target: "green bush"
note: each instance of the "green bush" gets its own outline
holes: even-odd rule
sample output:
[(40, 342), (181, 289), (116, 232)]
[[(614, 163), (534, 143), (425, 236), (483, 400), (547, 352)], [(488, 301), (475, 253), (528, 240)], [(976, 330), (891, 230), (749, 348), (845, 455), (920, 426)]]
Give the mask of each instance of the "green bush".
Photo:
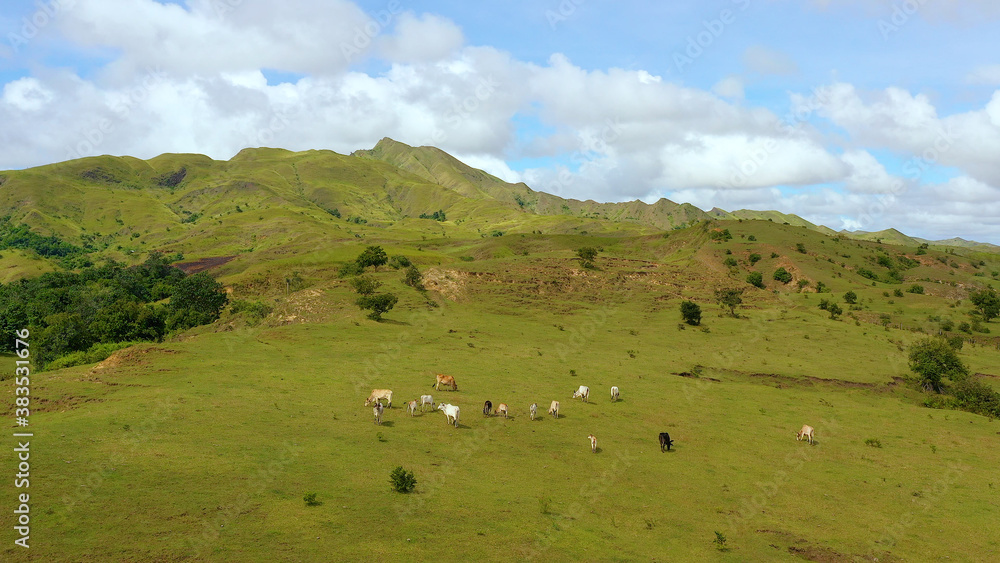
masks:
[(345, 278), (359, 275), (363, 273), (364, 268), (356, 262), (349, 262), (342, 265), (337, 275), (341, 278)]
[(764, 289), (763, 276), (760, 272), (751, 272), (746, 279), (747, 283), (759, 288)]
[(773, 279), (782, 283), (787, 284), (791, 282), (793, 278), (792, 274), (787, 271), (784, 267), (780, 267), (773, 273)]
[(852, 291), (848, 291), (848, 292), (844, 294), (844, 299), (845, 303), (853, 305), (857, 303), (857, 298), (858, 298), (856, 293)]
[(304, 495), (303, 500), (307, 506), (318, 506), (323, 504), (322, 502), (317, 500), (317, 493), (313, 492), (312, 493), (308, 493)]
[(680, 311), (683, 319), (688, 325), (696, 326), (700, 324), (702, 312), (700, 306), (691, 301), (683, 301), (680, 306)]
[(424, 288), (422, 282), (422, 275), (419, 270), (415, 265), (411, 265), (407, 268), (403, 279), (403, 283), (418, 290), (423, 290)]
[(913, 284), (909, 289), (908, 287), (907, 292), (914, 294), (924, 294), (925, 290), (924, 286), (917, 284)]
[(988, 386), (975, 379), (970, 378), (957, 384), (952, 391), (960, 409), (994, 418), (1000, 418), (1000, 394)]
[(398, 269), (407, 267), (411, 266), (411, 262), (406, 256), (400, 255), (395, 255), (390, 259), (389, 264), (393, 269)]
[(753, 253), (749, 255), (749, 261), (752, 267), (754, 265), (762, 259), (762, 255), (755, 253)]
[(922, 340), (910, 346), (908, 356), (910, 369), (919, 376), (921, 385), (926, 389), (938, 392), (942, 391), (943, 378), (947, 378), (955, 382), (961, 382), (968, 378), (969, 370), (961, 361), (956, 352), (944, 339), (934, 338)]
[(730, 256), (731, 257), (727, 257), (724, 261), (723, 264), (728, 267), (735, 267), (739, 264), (738, 263), (736, 259)]
[(401, 466), (397, 466), (390, 474), (390, 482), (394, 491), (401, 493), (408, 493), (413, 491), (417, 482), (413, 473), (409, 471), (404, 470)]
[(370, 276), (358, 276), (350, 280), (350, 284), (359, 295), (372, 295), (383, 283)]

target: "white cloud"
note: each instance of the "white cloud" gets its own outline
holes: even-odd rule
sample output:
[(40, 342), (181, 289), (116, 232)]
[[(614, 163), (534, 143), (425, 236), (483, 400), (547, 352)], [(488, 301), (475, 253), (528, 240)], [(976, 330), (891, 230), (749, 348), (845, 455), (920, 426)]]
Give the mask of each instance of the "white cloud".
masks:
[(754, 45), (747, 48), (743, 55), (743, 62), (749, 70), (762, 74), (769, 75), (793, 75), (798, 73), (798, 67), (794, 60), (787, 54), (782, 52), (757, 45)]
[(5, 84), (3, 90), (3, 95), (0, 101), (18, 111), (36, 112), (46, 107), (54, 98), (54, 94), (35, 78), (27, 77)]
[(389, 61), (405, 63), (419, 63), (439, 61), (453, 53), (463, 45), (464, 39), (461, 29), (451, 21), (445, 18), (429, 14), (418, 17), (409, 12), (398, 16), (393, 35), (384, 37), (381, 43), (381, 52)]
[(884, 194), (897, 192), (903, 187), (904, 183), (902, 179), (889, 175), (882, 164), (869, 153), (863, 150), (852, 150), (845, 153), (842, 157), (843, 161), (850, 167), (850, 172), (845, 181), (846, 188), (852, 192), (859, 193)]

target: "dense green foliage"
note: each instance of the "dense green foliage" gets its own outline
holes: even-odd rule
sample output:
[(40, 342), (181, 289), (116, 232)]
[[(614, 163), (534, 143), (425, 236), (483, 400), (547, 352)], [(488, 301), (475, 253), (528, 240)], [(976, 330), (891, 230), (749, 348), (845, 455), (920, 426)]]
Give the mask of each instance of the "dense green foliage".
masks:
[(388, 262), (388, 258), (381, 246), (369, 246), (356, 258), (356, 264), (362, 268), (372, 267), (376, 269), (380, 266), (385, 264)]
[(408, 471), (399, 466), (397, 466), (390, 474), (390, 480), (393, 490), (400, 493), (409, 493), (414, 489), (417, 482), (412, 471)]
[(1000, 296), (993, 287), (987, 287), (987, 288), (970, 292), (969, 300), (972, 302), (976, 310), (982, 317), (987, 322), (999, 316), (1000, 316)]
[(595, 264), (594, 261), (598, 253), (598, 248), (587, 246), (578, 249), (576, 253), (581, 264), (584, 268), (591, 269), (595, 268)]
[(926, 389), (938, 392), (942, 391), (943, 378), (947, 378), (955, 382), (961, 382), (969, 376), (969, 369), (962, 363), (954, 349), (944, 339), (936, 338), (928, 338), (920, 341), (910, 346), (908, 355), (910, 369), (920, 377), (920, 384)]
[(759, 272), (751, 272), (746, 279), (747, 283), (762, 289), (766, 287), (763, 282), (763, 275)]
[(350, 284), (359, 295), (372, 295), (383, 283), (370, 276), (359, 276), (350, 280)]
[(780, 267), (773, 273), (773, 279), (780, 282), (784, 284), (791, 282), (793, 278), (792, 274), (787, 271), (784, 267)]
[(356, 304), (362, 309), (372, 311), (367, 315), (370, 320), (381, 321), (381, 315), (386, 313), (394, 307), (398, 300), (397, 296), (387, 293), (380, 294), (363, 295), (356, 300)]
[(13, 249), (21, 249), (34, 251), (38, 256), (56, 259), (64, 268), (90, 267), (92, 263), (85, 255), (92, 249), (80, 247), (64, 241), (55, 235), (46, 237), (31, 231), (27, 225), (21, 224), (16, 225), (12, 223), (12, 219), (9, 215), (0, 218), (0, 250)]
[(691, 301), (683, 301), (680, 306), (680, 310), (683, 320), (690, 325), (695, 326), (700, 325), (702, 313), (700, 306)]
[(414, 265), (410, 265), (406, 270), (402, 280), (404, 284), (419, 290), (423, 290), (424, 288), (422, 282), (423, 277), (418, 268)]
[(441, 222), (446, 221), (446, 216), (444, 210), (437, 210), (433, 214), (429, 214), (423, 213), (419, 215), (419, 218), (424, 219), (432, 219)]
[[(6, 336), (21, 328), (29, 327), (37, 345), (35, 359), (42, 365), (67, 354), (89, 350), (94, 344), (160, 340), (168, 330), (182, 329), (215, 321), (228, 299), (220, 284), (204, 273), (187, 276), (180, 270), (169, 265), (168, 259), (159, 253), (152, 253), (143, 264), (129, 267), (111, 260), (101, 266), (86, 268), (79, 272), (54, 272), (0, 286), (0, 329)], [(2, 351), (12, 351), (13, 339), (5, 337), (0, 344)], [(169, 297), (171, 301), (165, 307), (154, 303)]]
[(857, 303), (858, 295), (852, 290), (844, 293), (844, 299), (845, 303), (852, 305)]

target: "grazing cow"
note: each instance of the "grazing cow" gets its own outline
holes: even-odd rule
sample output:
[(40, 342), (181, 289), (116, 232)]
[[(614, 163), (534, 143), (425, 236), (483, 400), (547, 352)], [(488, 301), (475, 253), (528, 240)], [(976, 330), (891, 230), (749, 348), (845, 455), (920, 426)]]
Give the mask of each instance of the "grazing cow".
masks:
[(592, 451), (594, 453), (596, 453), (597, 447), (597, 440), (595, 436), (591, 434), (588, 437), (591, 443)]
[(437, 409), (443, 411), (446, 416), (447, 423), (452, 424), (452, 422), (457, 429), (458, 426), (460, 410), (458, 406), (447, 404), (439, 404)]
[(505, 419), (508, 418), (508, 408), (507, 404), (503, 403), (499, 403), (496, 409), (496, 414), (500, 415), (501, 413)]
[(487, 417), (491, 415), (493, 405), (492, 405), (491, 401), (487, 400), (484, 404), (483, 411), (483, 415)]
[(381, 403), (377, 402), (373, 408), (373, 412), (376, 424), (381, 426), (381, 421), (384, 410), (384, 408)]
[(559, 415), (559, 407), (560, 405), (558, 401), (553, 400), (550, 405), (548, 412), (550, 414), (555, 418), (558, 419)]
[(530, 416), (530, 420), (534, 420), (537, 414), (537, 403), (532, 403), (529, 408)]
[(421, 412), (424, 412), (424, 405), (429, 405), (433, 410), (434, 404), (432, 395), (420, 395), (420, 406)]
[(801, 429), (797, 434), (797, 441), (803, 439), (803, 438), (807, 439), (810, 444), (813, 444), (814, 428), (808, 425), (804, 425)]
[(661, 449), (661, 452), (670, 451), (670, 448), (674, 441), (670, 439), (669, 433), (664, 432), (659, 434), (659, 441)]
[(413, 415), (414, 416), (417, 409), (418, 403), (415, 399), (407, 403), (407, 410), (412, 418)]
[(582, 398), (584, 402), (589, 402), (589, 387), (581, 385), (577, 391), (573, 393), (572, 398), (578, 398), (578, 397)]
[(454, 377), (446, 375), (440, 374), (436, 374), (436, 382), (432, 385), (437, 389), (435, 390), (440, 390), (440, 385), (451, 386), (454, 391), (457, 391), (457, 385), (455, 381)]
[(611, 401), (614, 402), (618, 400), (619, 398), (619, 388), (616, 386), (612, 386), (611, 389)]
[(387, 406), (391, 408), (392, 391), (385, 389), (374, 389), (369, 397), (365, 402), (365, 406), (378, 402), (380, 405), (383, 400), (387, 402)]

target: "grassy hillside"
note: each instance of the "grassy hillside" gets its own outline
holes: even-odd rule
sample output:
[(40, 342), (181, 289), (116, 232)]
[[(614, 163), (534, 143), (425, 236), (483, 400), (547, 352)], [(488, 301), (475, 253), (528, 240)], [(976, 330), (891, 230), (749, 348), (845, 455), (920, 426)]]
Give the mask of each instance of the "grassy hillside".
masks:
[[(376, 274), (402, 301), (383, 324), (369, 321), (357, 310), (346, 282), (311, 270), (309, 287), (280, 299), (275, 311), (260, 327), (248, 328), (235, 317), (159, 344), (130, 348), (97, 365), (38, 375), (34, 470), (44, 477), (45, 492), (36, 498), (33, 557), (49, 561), (132, 560), (292, 561), (393, 556), (409, 560), (538, 559), (561, 561), (669, 558), (677, 560), (866, 560), (987, 559), (998, 549), (994, 515), (1000, 503), (994, 473), (1000, 457), (981, 445), (996, 439), (1000, 423), (964, 412), (930, 410), (899, 378), (907, 375), (904, 347), (921, 335), (872, 323), (830, 319), (815, 307), (815, 293), (751, 291), (736, 320), (713, 303), (710, 288), (735, 283), (728, 270), (713, 268), (715, 258), (752, 249), (786, 250), (796, 239), (825, 248), (816, 232), (746, 220), (730, 242), (714, 243), (699, 229), (632, 239), (542, 236), (492, 239), (473, 249), (438, 247), (437, 253), (496, 253), (517, 238), (530, 252), (426, 267), (428, 297), (402, 285), (391, 268)], [(795, 261), (800, 276), (828, 278), (837, 291), (854, 288), (877, 310), (886, 305), (877, 288), (827, 274), (837, 267), (811, 257)], [(439, 412), (406, 416), (402, 403), (426, 392), (462, 408), (460, 426), (448, 428)], [(962, 360), (996, 379), (1000, 352), (993, 346), (966, 345)], [(393, 388), (395, 399), (380, 428), (362, 403), (371, 388)], [(691, 298), (704, 306), (704, 326), (678, 330), (677, 304)], [(391, 492), (387, 475), (397, 464), (415, 472), (418, 484), (410, 496)], [(596, 271), (580, 270), (571, 249), (586, 242), (605, 245)], [(561, 418), (528, 419), (527, 406), (536, 401), (545, 410), (552, 399), (562, 401)], [(479, 409), (484, 400), (509, 403), (513, 419), (484, 419)], [(937, 305), (932, 295), (924, 298), (898, 318), (904, 324), (918, 321)], [(434, 373), (452, 373), (460, 384), (457, 392), (430, 389)], [(794, 433), (805, 422), (816, 427), (817, 445), (794, 441)], [(660, 454), (655, 435), (666, 430), (676, 442), (675, 451)], [(593, 389), (589, 405), (569, 397), (581, 383)], [(23, 551), (4, 546), (3, 560), (26, 561)], [(611, 404), (609, 386), (619, 385), (623, 401)], [(726, 552), (713, 544), (716, 530), (726, 536)], [(586, 435), (597, 435), (599, 452), (592, 455)], [(312, 492), (322, 504), (308, 507), (302, 499)], [(840, 242), (859, 252), (867, 243)]]
[[(1000, 288), (1000, 256), (980, 249), (858, 240), (824, 233), (781, 216), (708, 215), (672, 203), (592, 204), (522, 190), (525, 204), (503, 198), (513, 188), (422, 148), (414, 153), (385, 141), (367, 155), (251, 149), (224, 163), (193, 155), (166, 155), (147, 161), (102, 156), (3, 175), (0, 210), (39, 231), (93, 247), (92, 257), (139, 261), (151, 250), (185, 253), (185, 261), (220, 258), (212, 271), (236, 300), (259, 301), (273, 310), (260, 321), (228, 310), (217, 323), (119, 351), (100, 364), (36, 373), (32, 379), (32, 549), (0, 546), (2, 561), (313, 561), (392, 557), (415, 561), (519, 560), (854, 561), (990, 560), (1000, 547), (995, 515), (1000, 505), (998, 421), (966, 412), (926, 408), (935, 397), (911, 384), (907, 347), (930, 334), (962, 339), (959, 355), (978, 381), (1000, 390), (1000, 321), (974, 324), (968, 294), (978, 287)], [(403, 285), (403, 272), (384, 265), (372, 274), (400, 301), (380, 324), (365, 318), (339, 269), (370, 244), (410, 259), (423, 273), (425, 293)], [(22, 250), (0, 250), (0, 271), (8, 281), (59, 266)], [(403, 403), (426, 393), (462, 408), (459, 428), (448, 427), (439, 411), (407, 416)], [(395, 398), (380, 427), (363, 403), (372, 388), (391, 388)], [(398, 465), (415, 472), (417, 488), (408, 496), (391, 491), (388, 474)], [(716, 302), (714, 291), (725, 287), (744, 290), (736, 318)], [(702, 306), (702, 326), (682, 325), (678, 306), (688, 299)], [(482, 417), (486, 399), (510, 404), (512, 419)], [(586, 245), (600, 249), (594, 270), (582, 268), (575, 252)], [(436, 372), (456, 376), (459, 391), (431, 390)], [(793, 439), (803, 423), (816, 427), (815, 446)], [(660, 453), (657, 433), (670, 432), (676, 451)], [(569, 398), (579, 384), (591, 387), (591, 403)], [(819, 308), (822, 299), (845, 309), (837, 319)], [(543, 413), (552, 399), (563, 403), (559, 420)], [(620, 386), (622, 401), (610, 403), (609, 386)], [(13, 513), (3, 512), (0, 527), (13, 529)], [(526, 414), (533, 401), (543, 415), (534, 422)], [(753, 272), (762, 274), (764, 289), (747, 283)], [(12, 421), (14, 402), (7, 400), (1, 414)], [(779, 267), (791, 276), (787, 284), (773, 279)], [(446, 221), (418, 218), (442, 209)], [(591, 454), (588, 434), (597, 436), (599, 451)], [(321, 504), (309, 507), (303, 497), (312, 492)]]

